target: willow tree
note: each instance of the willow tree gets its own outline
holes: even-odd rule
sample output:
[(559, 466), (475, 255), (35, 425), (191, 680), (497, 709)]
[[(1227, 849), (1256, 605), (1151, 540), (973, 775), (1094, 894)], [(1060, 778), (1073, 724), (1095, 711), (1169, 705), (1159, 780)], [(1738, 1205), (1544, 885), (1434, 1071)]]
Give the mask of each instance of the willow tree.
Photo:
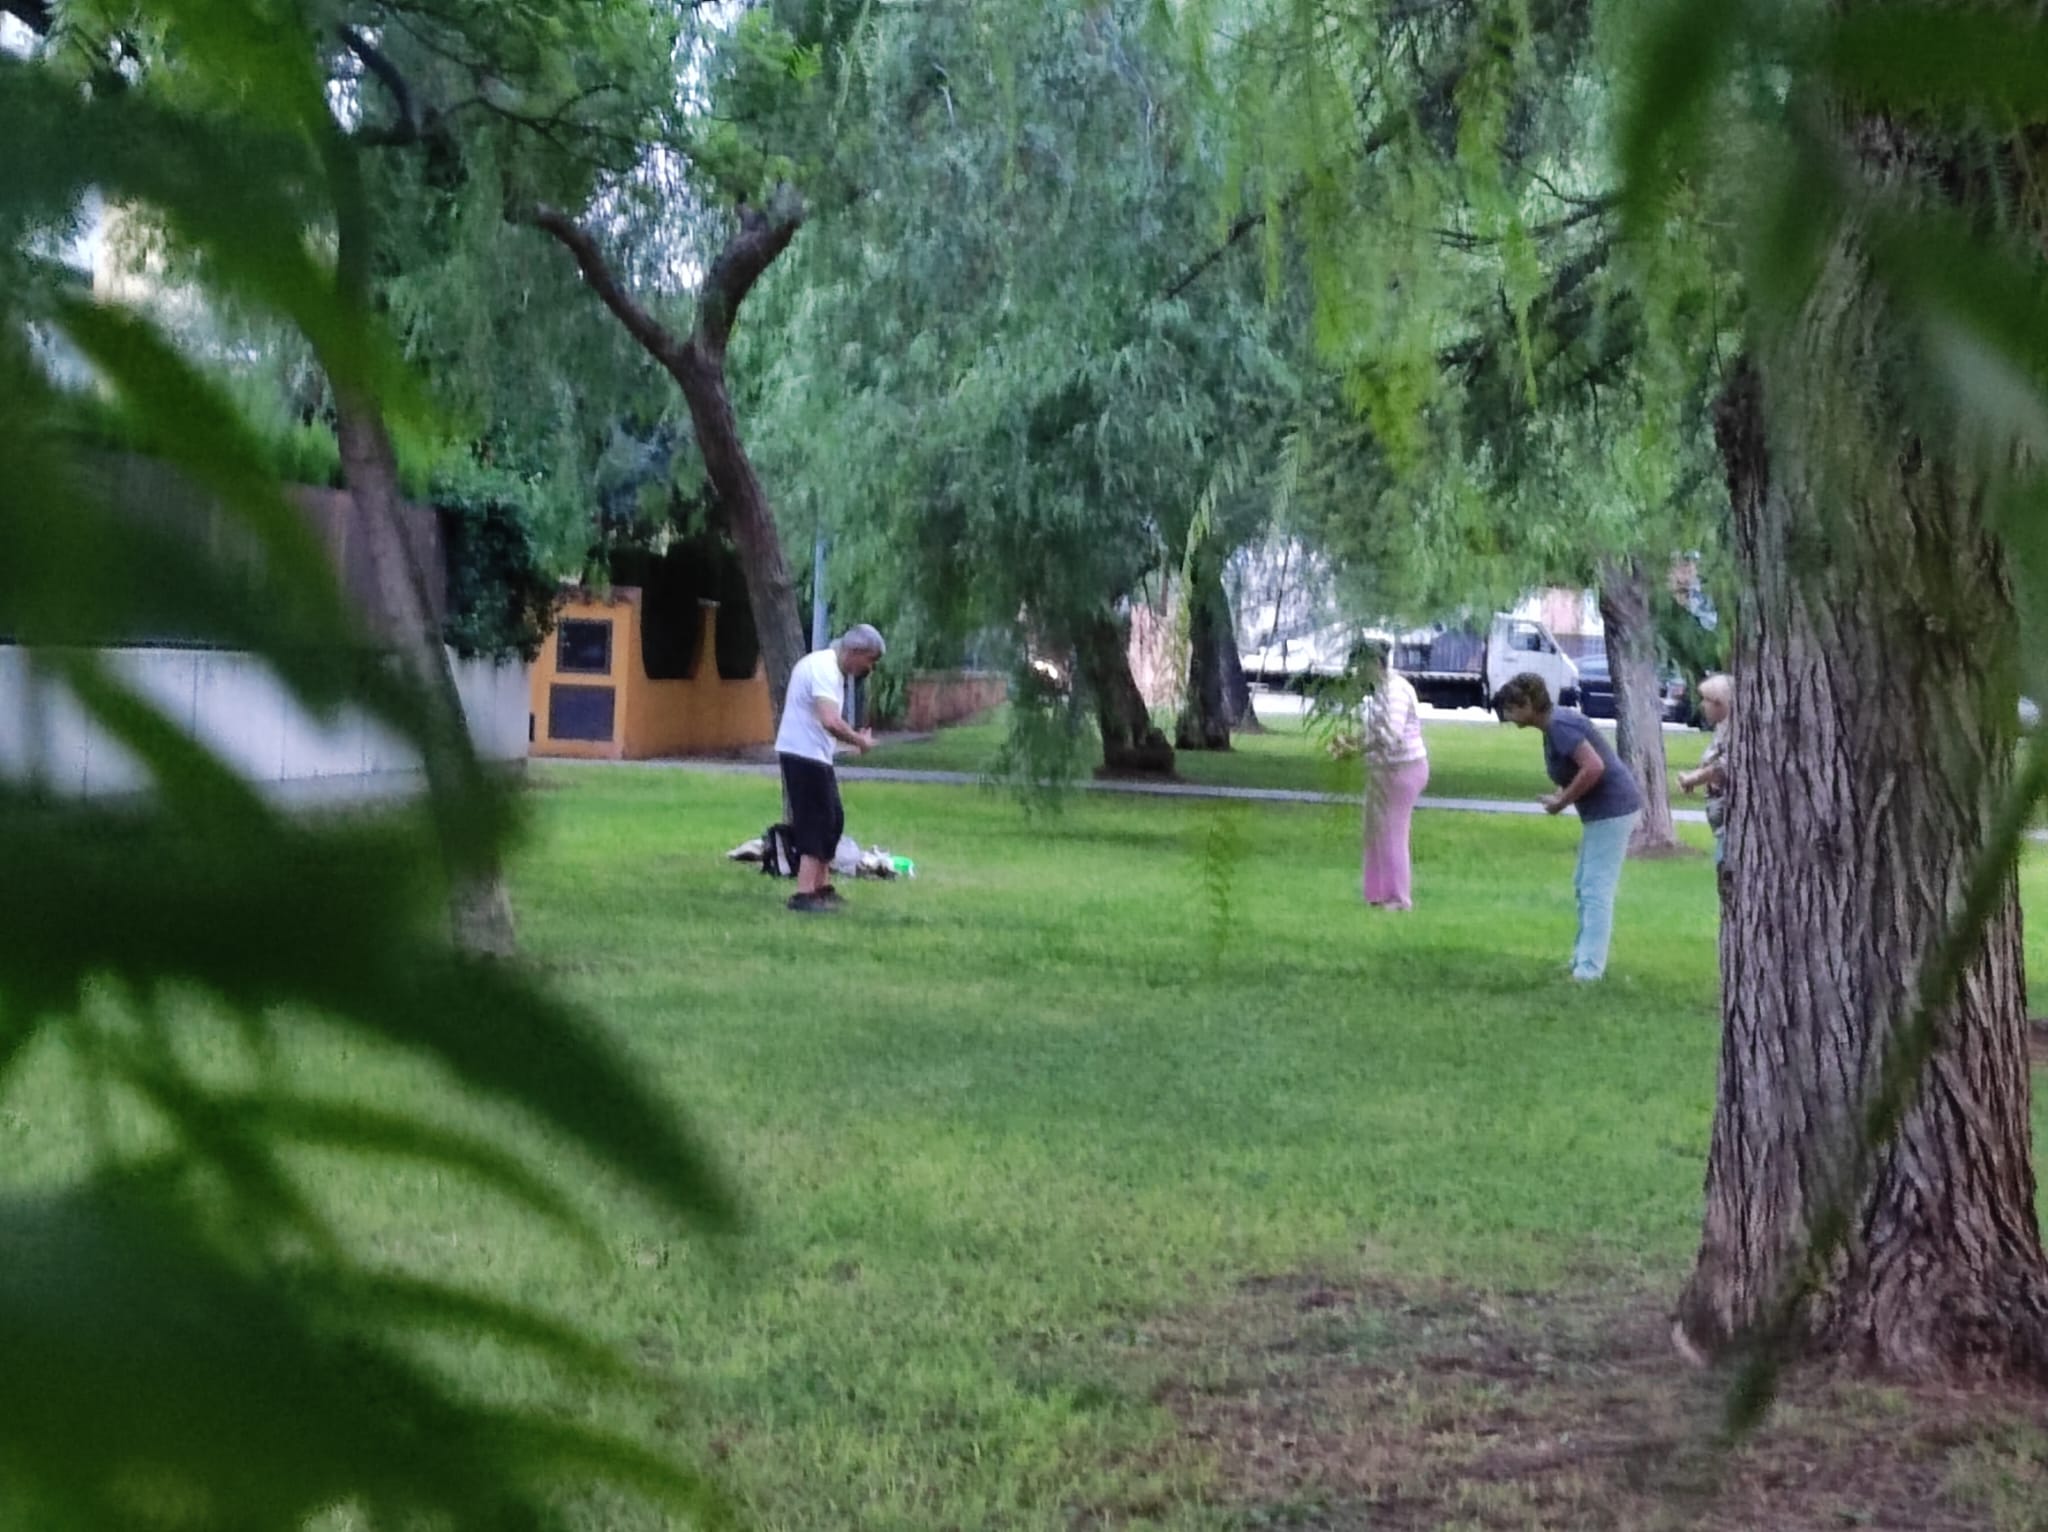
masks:
[[(725, 370), (740, 306), (807, 216), (799, 181), (826, 163), (831, 142), (822, 60), (843, 61), (847, 7), (789, 5), (734, 18), (625, 3), (504, 7), (354, 0), (291, 19), (312, 42), (342, 120), (336, 130), (362, 184), (360, 233), (345, 229), (338, 272), (390, 306), (418, 355), (443, 363), (444, 397), (473, 418), (487, 445), (555, 465), (588, 466), (593, 399), (610, 399), (632, 424), (652, 415), (630, 367), (565, 324), (562, 310), (582, 291), (591, 318), (608, 310), (616, 336), (666, 375), (679, 394), (722, 527), (737, 543), (776, 704), (804, 643), (772, 507), (739, 433)], [(377, 458), (337, 389), (347, 460), (366, 469)], [(541, 238), (555, 242), (552, 269), (536, 268)], [(583, 443), (535, 440), (548, 432), (583, 434)]]
[(1722, 938), (1724, 1038), (1699, 1261), (1680, 1305), (1679, 1338), (1690, 1351), (1719, 1356), (1781, 1337), (1891, 1369), (2048, 1379), (2048, 1271), (2037, 1225), (2016, 846), (2043, 779), (2039, 756), (2014, 780), (2015, 701), (2021, 678), (2039, 688), (2048, 581), (2042, 541), (2047, 213), (2034, 173), (2048, 37), (2034, 6), (1869, 4), (1837, 8), (1729, 7), (1663, 14), (1646, 35), (1626, 142), (1636, 211), (1651, 222), (1693, 197), (1741, 231), (1749, 348), (1720, 399), (1717, 422), (1742, 578), (1728, 892)]
[(1151, 575), (1180, 566), (1200, 507), (1220, 531), (1270, 455), (1277, 408), (1293, 387), (1247, 282), (1183, 291), (1178, 281), (1208, 244), (1216, 145), (1197, 142), (1184, 86), (1138, 4), (1042, 9), (1023, 21), (1011, 7), (877, 10), (868, 74), (843, 119), (865, 148), (846, 168), (865, 194), (797, 253), (777, 305), (791, 340), (756, 381), (764, 447), (822, 515), (844, 578), (896, 605), (905, 631), (945, 645), (979, 632), (1073, 676), (1076, 696), (1092, 701), (1106, 766), (1161, 769), (1173, 758), (1131, 675), (1123, 610)]
[(1639, 852), (1673, 847), (1658, 713), (1655, 584), (1675, 552), (1699, 541), (1698, 460), (1708, 452), (1709, 348), (1662, 346), (1658, 329), (1712, 330), (1713, 317), (1644, 303), (1647, 270), (1687, 254), (1648, 237), (1625, 248), (1605, 147), (1608, 67), (1585, 0), (1464, 0), (1436, 6), (1251, 0), (1190, 8), (1186, 36), (1238, 144), (1226, 245), (1263, 252), (1269, 287), (1306, 289), (1316, 347), (1363, 439), (1324, 411), (1303, 438), (1304, 454), (1333, 442), (1356, 486), (1302, 509), (1326, 545), (1383, 561), (1362, 576), (1391, 611), (1422, 615), (1515, 594), (1540, 579), (1602, 587), (1628, 755), (1652, 801), (1636, 839)]
[[(868, 6), (848, 0), (778, 0), (700, 24), (695, 6), (674, 61), (679, 81), (665, 106), (648, 103), (638, 127), (641, 159), (628, 171), (615, 170), (579, 210), (540, 201), (517, 213), (566, 248), (591, 289), (633, 338), (675, 381), (685, 402), (718, 517), (737, 545), (775, 709), (780, 710), (790, 671), (807, 648), (773, 504), (740, 431), (730, 374), (731, 345), (741, 309), (764, 276), (784, 255), (819, 203), (832, 210), (861, 194), (842, 166), (858, 139), (841, 131), (842, 102), (863, 76), (864, 30), (874, 25)], [(646, 206), (640, 189), (651, 155), (655, 166), (681, 167), (663, 190), (698, 209), (697, 227), (719, 229), (696, 255), (696, 291), (680, 324), (658, 312), (677, 303), (674, 269), (643, 292), (606, 242), (604, 226), (620, 204)], [(656, 226), (672, 218), (674, 210), (654, 208)]]
[[(1674, 238), (1742, 276), (1735, 290), (1646, 262), (1636, 283), (1651, 360), (1689, 349), (1657, 324), (1682, 320), (1709, 357), (1730, 321), (1747, 337), (1748, 357), (1720, 371), (1714, 438), (1729, 490), (1740, 595), (1729, 893), (1723, 930), (1724, 1048), (1700, 1262), (1681, 1304), (1680, 1341), (1694, 1353), (1776, 1355), (1787, 1337), (1884, 1366), (2043, 1376), (2044, 1262), (2035, 1220), (2014, 848), (2039, 774), (2010, 783), (2020, 615), (2043, 610), (2039, 542), (2044, 216), (2032, 168), (2043, 108), (2043, 30), (2031, 7), (1870, 4), (1686, 6), (1613, 5), (1274, 6), (1300, 46), (1252, 55), (1295, 83), (1244, 98), (1309, 122), (1293, 164), (1263, 170), (1250, 222), (1299, 229), (1341, 340), (1359, 342), (1362, 405), (1381, 443), (1401, 443), (1442, 382), (1441, 290), (1461, 273), (1419, 249), (1448, 199), (1484, 212), (1490, 182), (1557, 193), (1547, 223), (1569, 219), (1572, 185), (1525, 151), (1556, 112), (1591, 106), (1619, 144), (1632, 212), (1623, 244), (1667, 252)], [(1544, 295), (1592, 274), (1580, 260), (1517, 262), (1535, 232), (1519, 194), (1507, 205), (1499, 304), (1527, 358), (1544, 355), (1531, 322)], [(1583, 86), (1623, 71), (1636, 103), (1621, 123)]]

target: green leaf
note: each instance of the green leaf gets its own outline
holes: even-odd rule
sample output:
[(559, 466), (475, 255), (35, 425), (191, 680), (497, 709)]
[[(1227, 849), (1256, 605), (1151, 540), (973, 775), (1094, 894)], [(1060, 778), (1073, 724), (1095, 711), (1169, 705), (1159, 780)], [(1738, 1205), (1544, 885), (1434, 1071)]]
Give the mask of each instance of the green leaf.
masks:
[(675, 1107), (644, 1087), (642, 1073), (588, 1022), (571, 1014), (498, 963), (450, 955), (437, 964), (416, 964), (379, 1008), (358, 1016), (359, 1023), (386, 1031), (395, 1043), (427, 1049), (472, 1085), (520, 1105), (576, 1138), (610, 1165), (632, 1177), (655, 1200), (713, 1229), (730, 1229), (737, 1223), (738, 1206), (708, 1155), (686, 1130)]
[[(2022, 694), (2038, 703), (2048, 701), (2048, 479), (2034, 473), (2004, 487), (1993, 503), (1993, 518), (2007, 552), (2015, 605), (2020, 623), (2019, 663)], [(2033, 401), (2038, 425), (2048, 426), (2048, 412), (2037, 398)]]
[(336, 215), (336, 191), (313, 144), (250, 124), (166, 109), (139, 90), (79, 98), (76, 90), (47, 70), (0, 57), (0, 141), (9, 144), (10, 175), (22, 178), (15, 197), (55, 212), (75, 208), (88, 190), (155, 209), (176, 237), (202, 258), (210, 286), (288, 318), (309, 341), (338, 387), (353, 387), (380, 399), (388, 415), (407, 421), (427, 413), (419, 392), (379, 325), (340, 296), (331, 271), (313, 257), (311, 244)]
[(137, 694), (111, 677), (99, 649), (62, 649), (35, 652), (34, 666), (58, 679), (111, 736), (149, 765), (169, 808), (196, 824), (232, 827), (244, 833), (261, 834), (273, 818), (270, 809), (248, 783)]
[(465, 1136), (402, 1116), (344, 1103), (319, 1101), (265, 1093), (222, 1099), (221, 1108), (256, 1131), (286, 1141), (317, 1145), (367, 1155), (391, 1156), (416, 1160), (464, 1172), (572, 1232), (594, 1251), (604, 1244), (586, 1212), (507, 1150), (480, 1139)]
[(1976, 122), (1989, 118), (1997, 125), (2037, 122), (2048, 115), (2048, 30), (2038, 14), (2024, 9), (1890, 4), (1849, 7), (1840, 12), (1823, 34), (1820, 62), (1838, 89), (1867, 109), (1931, 112), (1953, 121)]
[(409, 1328), (447, 1332), (464, 1341), (482, 1339), (526, 1348), (580, 1378), (612, 1385), (631, 1385), (640, 1377), (613, 1349), (594, 1343), (578, 1329), (536, 1312), (485, 1295), (409, 1277), (361, 1272), (299, 1269), (291, 1272), (290, 1287), (295, 1297), (310, 1299), (326, 1312), (381, 1330)]
[(800, 84), (806, 84), (820, 76), (824, 68), (822, 45), (812, 44), (807, 46), (795, 46), (790, 49), (786, 65), (790, 77)]
[(2048, 448), (2048, 278), (2030, 249), (1989, 244), (1957, 214), (1931, 209), (1908, 212), (1883, 207), (1868, 218), (1872, 259), (1903, 319), (1918, 332), (1929, 368), (1981, 441), (2022, 443), (2037, 461)]
[(182, 60), (187, 80), (205, 80), (208, 89), (231, 104), (240, 119), (268, 130), (292, 130), (309, 135), (327, 131), (331, 122), (324, 73), (317, 67), (320, 57), (302, 9), (288, 0), (143, 0), (137, 10), (164, 27)]
[(1674, 181), (1706, 152), (1704, 132), (1709, 103), (1731, 67), (1751, 14), (1750, 0), (1662, 0), (1645, 5), (1620, 114), (1618, 155), (1624, 189), (1623, 216), (1646, 230), (1654, 222)]
[(249, 534), (263, 560), (265, 582), (307, 609), (307, 620), (325, 626), (337, 639), (351, 635), (357, 624), (344, 605), (334, 571), (308, 520), (288, 505), (265, 465), (263, 449), (219, 387), (178, 354), (147, 321), (135, 313), (79, 299), (59, 303), (55, 318), (70, 339), (138, 417), (176, 423), (176, 430), (163, 439), (163, 453), (193, 481), (213, 491)]
[[(515, 969), (454, 954), (422, 927), (421, 910), (440, 890), (436, 846), (405, 817), (273, 829), (261, 861), (249, 860), (244, 842), (102, 809), (19, 804), (10, 818), (0, 792), (0, 833), (15, 865), (48, 868), (42, 878), (0, 881), (0, 927), (11, 930), (43, 982), (75, 987), (94, 974), (111, 973), (138, 987), (188, 980), (245, 1007), (307, 1002), (364, 1031), (440, 1058), (461, 1080), (550, 1122), (637, 1183), (659, 1203), (714, 1228), (730, 1227), (736, 1214), (730, 1193), (670, 1106), (647, 1089), (640, 1073), (584, 1018), (547, 997)], [(0, 998), (20, 969), (0, 963)]]
[[(215, 386), (173, 353), (144, 321), (84, 302), (67, 302), (59, 308), (68, 331), (118, 386), (129, 407), (162, 423), (177, 462), (217, 492), (255, 557), (252, 569), (240, 571), (200, 544), (198, 525), (109, 505), (65, 465), (47, 436), (56, 405), (42, 381), (23, 373), (18, 389), (0, 400), (0, 427), (10, 418), (46, 446), (21, 454), (0, 499), (0, 630), (47, 646), (83, 645), (168, 635), (206, 639), (261, 655), (317, 714), (356, 704), (413, 742), (435, 741), (443, 770), (433, 780), (434, 801), (448, 845), (463, 858), (474, 859), (506, 833), (513, 815), (508, 796), (474, 757), (466, 732), (440, 718), (440, 699), (365, 649), (360, 627), (342, 601), (337, 578), (305, 519), (284, 501), (253, 442)], [(160, 731), (159, 785), (231, 792), (205, 758)], [(63, 519), (35, 516), (36, 503), (71, 506)], [(82, 586), (67, 576), (77, 567), (93, 567), (96, 577)], [(130, 708), (123, 729), (143, 727), (144, 719)]]
[[(696, 1516), (716, 1515), (720, 1501), (700, 1477), (632, 1445), (541, 1416), (484, 1409), (451, 1394), (431, 1373), (358, 1328), (327, 1328), (270, 1286), (125, 1198), (86, 1193), (48, 1200), (1, 1202), (0, 1341), (13, 1376), (36, 1384), (0, 1395), (0, 1481), (88, 1525), (138, 1525), (154, 1519), (224, 1529), (296, 1526), (324, 1507), (355, 1500), (388, 1515), (439, 1515), (460, 1529), (543, 1521), (538, 1492), (564, 1476), (607, 1478)], [(415, 1293), (413, 1309), (448, 1307)], [(487, 1304), (476, 1315), (503, 1318)]]
[(1746, 270), (1757, 316), (1765, 323), (1788, 324), (1817, 281), (1830, 243), (1837, 237), (1846, 208), (1846, 194), (1832, 166), (1807, 139), (1798, 139), (1789, 148), (1787, 161), (1778, 174), (1763, 186), (1751, 222), (1751, 242)]

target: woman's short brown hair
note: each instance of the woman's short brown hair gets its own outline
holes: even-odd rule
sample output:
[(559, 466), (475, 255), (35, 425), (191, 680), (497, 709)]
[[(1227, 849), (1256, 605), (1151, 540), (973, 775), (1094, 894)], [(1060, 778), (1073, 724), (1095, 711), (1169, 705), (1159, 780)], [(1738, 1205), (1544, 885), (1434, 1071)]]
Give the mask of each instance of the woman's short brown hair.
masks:
[(1540, 715), (1553, 711), (1553, 704), (1548, 687), (1543, 677), (1533, 672), (1524, 672), (1513, 677), (1500, 688), (1495, 699), (1496, 708), (1502, 710), (1512, 707), (1525, 707)]

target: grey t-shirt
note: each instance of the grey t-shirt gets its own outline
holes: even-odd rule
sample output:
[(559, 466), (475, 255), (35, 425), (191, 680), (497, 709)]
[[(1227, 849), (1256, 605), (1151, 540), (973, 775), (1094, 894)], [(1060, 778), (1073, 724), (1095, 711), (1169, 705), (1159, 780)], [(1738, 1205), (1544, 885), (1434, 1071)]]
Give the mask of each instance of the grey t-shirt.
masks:
[(1606, 736), (1577, 710), (1557, 708), (1544, 734), (1545, 764), (1550, 779), (1561, 789), (1573, 781), (1580, 770), (1571, 757), (1582, 741), (1593, 745), (1606, 769), (1597, 785), (1574, 805), (1583, 821), (1591, 822), (1619, 818), (1642, 810), (1641, 791), (1632, 773), (1620, 761)]

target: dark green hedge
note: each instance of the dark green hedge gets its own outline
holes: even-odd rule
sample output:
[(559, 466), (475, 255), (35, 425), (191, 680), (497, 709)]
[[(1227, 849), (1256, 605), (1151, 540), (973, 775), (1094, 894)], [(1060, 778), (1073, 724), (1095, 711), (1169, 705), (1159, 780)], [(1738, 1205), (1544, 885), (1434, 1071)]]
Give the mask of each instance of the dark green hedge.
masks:
[(556, 586), (541, 566), (527, 521), (519, 508), (494, 499), (437, 505), (445, 551), (447, 598), (444, 640), (464, 657), (535, 659), (553, 626)]

